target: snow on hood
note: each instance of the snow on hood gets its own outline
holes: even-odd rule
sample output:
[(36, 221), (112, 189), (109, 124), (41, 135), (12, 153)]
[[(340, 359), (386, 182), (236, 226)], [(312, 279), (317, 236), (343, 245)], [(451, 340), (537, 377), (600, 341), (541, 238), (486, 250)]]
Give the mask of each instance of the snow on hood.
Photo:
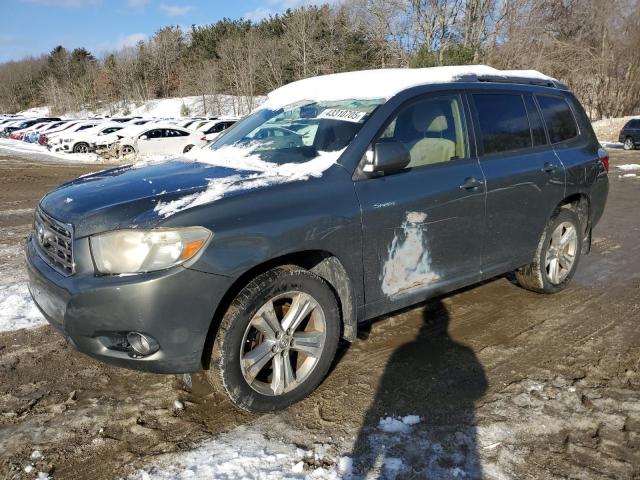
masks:
[(415, 86), (462, 81), (477, 81), (478, 77), (487, 76), (498, 79), (515, 78), (555, 81), (554, 79), (534, 70), (500, 70), (484, 65), (473, 65), (469, 66), (453, 66), (409, 69), (411, 68), (379, 69), (340, 73), (314, 77), (297, 81), (281, 87), (268, 94), (267, 101), (258, 108), (278, 109), (303, 100), (316, 101), (336, 101), (348, 98), (357, 99), (388, 99), (402, 91)]
[(180, 198), (166, 202), (158, 202), (154, 209), (157, 214), (166, 218), (181, 211), (218, 200), (233, 192), (244, 190), (249, 190), (277, 184), (306, 180), (312, 177), (320, 177), (329, 168), (334, 165), (344, 150), (329, 152), (319, 152), (316, 157), (306, 162), (278, 164), (262, 160), (255, 151), (256, 145), (249, 145), (244, 146), (232, 145), (224, 146), (215, 150), (199, 150), (197, 155), (183, 158), (182, 161), (194, 161), (198, 163), (237, 171), (237, 174), (224, 177), (209, 178), (206, 190), (186, 195)]

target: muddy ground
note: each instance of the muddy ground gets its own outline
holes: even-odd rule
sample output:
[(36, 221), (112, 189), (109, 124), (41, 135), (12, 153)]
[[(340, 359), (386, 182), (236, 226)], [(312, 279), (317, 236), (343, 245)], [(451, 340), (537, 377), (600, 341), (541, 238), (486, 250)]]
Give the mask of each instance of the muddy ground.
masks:
[[(506, 276), (376, 321), (351, 346), (342, 348), (339, 361), (320, 388), (306, 400), (284, 412), (260, 416), (239, 413), (223, 398), (211, 392), (197, 374), (189, 392), (176, 377), (141, 373), (107, 367), (71, 349), (49, 326), (0, 334), (0, 478), (34, 478), (22, 470), (29, 463), (59, 479), (107, 479), (124, 476), (163, 453), (184, 450), (239, 425), (259, 426), (273, 436), (309, 449), (321, 445), (328, 455), (351, 455), (359, 471), (378, 475), (381, 458), (402, 458), (407, 466), (399, 478), (427, 478), (459, 466), (460, 478), (640, 478), (640, 177), (621, 177), (614, 165), (640, 162), (640, 152), (611, 151), (611, 191), (605, 215), (595, 231), (592, 254), (584, 258), (570, 289), (551, 297), (522, 290)], [(28, 233), (32, 209), (41, 195), (54, 185), (100, 167), (33, 163), (0, 157), (0, 271), (3, 283), (25, 281), (19, 244)], [(384, 435), (377, 429), (380, 416), (411, 414), (422, 418), (409, 437)], [(181, 399), (187, 408), (174, 411), (173, 400)], [(43, 459), (29, 459), (34, 450), (42, 451)]]

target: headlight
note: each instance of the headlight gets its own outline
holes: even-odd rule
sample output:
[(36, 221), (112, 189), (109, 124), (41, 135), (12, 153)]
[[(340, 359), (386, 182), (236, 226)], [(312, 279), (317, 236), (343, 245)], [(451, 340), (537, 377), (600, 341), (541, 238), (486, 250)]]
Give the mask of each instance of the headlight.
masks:
[(192, 258), (206, 245), (213, 235), (208, 229), (201, 227), (187, 227), (172, 229), (130, 230), (118, 230), (96, 235), (90, 237), (91, 252), (97, 269), (101, 274), (122, 274), (148, 272), (165, 269), (183, 263)]

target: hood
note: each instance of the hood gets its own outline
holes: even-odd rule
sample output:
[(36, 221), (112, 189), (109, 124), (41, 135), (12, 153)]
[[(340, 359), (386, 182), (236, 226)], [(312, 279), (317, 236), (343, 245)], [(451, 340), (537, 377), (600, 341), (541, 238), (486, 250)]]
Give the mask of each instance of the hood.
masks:
[[(238, 171), (229, 168), (206, 165), (194, 162), (170, 161), (140, 168), (129, 165), (110, 169), (84, 176), (61, 186), (44, 196), (40, 203), (41, 208), (50, 215), (63, 222), (73, 224), (77, 238), (98, 232), (117, 228), (153, 226), (164, 218), (153, 209), (160, 202), (167, 202), (200, 192), (206, 189), (212, 179), (242, 178)], [(247, 176), (253, 172), (244, 172)]]
[(305, 162), (278, 164), (264, 161), (255, 156), (247, 155), (245, 150), (237, 147), (225, 147), (214, 152), (200, 152), (197, 159), (180, 159), (145, 165), (125, 166), (106, 170), (85, 176), (65, 184), (44, 196), (40, 203), (45, 212), (62, 222), (74, 224), (76, 238), (104, 231), (120, 228), (142, 228), (156, 226), (168, 218), (185, 210), (212, 203), (225, 197), (278, 184), (307, 180), (311, 177), (321, 177), (325, 171), (335, 164), (343, 150), (331, 152), (318, 152), (317, 156)]

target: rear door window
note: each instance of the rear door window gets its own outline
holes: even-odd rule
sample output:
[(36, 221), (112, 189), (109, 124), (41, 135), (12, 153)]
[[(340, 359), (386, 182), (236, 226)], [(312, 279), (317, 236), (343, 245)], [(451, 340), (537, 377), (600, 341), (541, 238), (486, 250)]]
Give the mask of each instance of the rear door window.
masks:
[(527, 148), (532, 146), (531, 133), (526, 109), (521, 95), (504, 93), (478, 93), (472, 95), (476, 107), (484, 154), (491, 154)]
[(578, 135), (578, 130), (574, 116), (567, 102), (562, 98), (543, 95), (535, 96), (541, 109), (544, 120), (546, 124), (550, 139), (552, 143), (556, 143), (571, 139)]

